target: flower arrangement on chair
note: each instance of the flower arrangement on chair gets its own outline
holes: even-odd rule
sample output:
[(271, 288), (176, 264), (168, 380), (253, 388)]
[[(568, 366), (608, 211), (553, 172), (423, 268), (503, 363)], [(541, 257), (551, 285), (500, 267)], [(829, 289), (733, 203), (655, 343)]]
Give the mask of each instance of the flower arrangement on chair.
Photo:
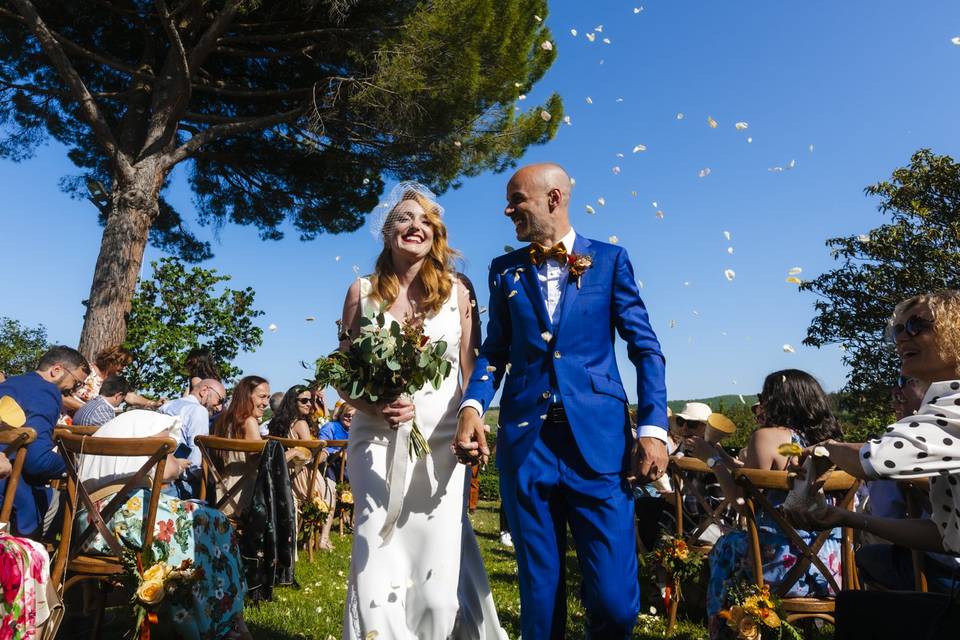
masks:
[[(202, 578), (202, 568), (195, 568), (190, 560), (184, 560), (178, 568), (172, 568), (162, 561), (155, 562), (152, 551), (147, 550), (142, 553), (142, 560), (131, 551), (124, 554), (123, 561), (126, 570), (125, 577), (133, 582), (134, 592), (131, 602), (134, 608), (135, 624), (133, 637), (142, 640), (150, 640), (150, 625), (157, 624), (159, 612), (165, 601), (181, 603), (185, 608), (189, 607), (193, 597), (191, 588), (182, 588)], [(146, 565), (150, 566), (144, 571)]]
[(704, 558), (702, 553), (692, 551), (684, 540), (670, 535), (665, 535), (658, 546), (643, 557), (643, 563), (653, 569), (655, 573), (662, 575), (665, 581), (663, 591), (664, 607), (669, 611), (672, 600), (679, 600), (682, 596), (682, 583), (686, 581), (695, 581), (699, 579)]
[(785, 638), (793, 640), (801, 640), (802, 636), (796, 628), (785, 620), (779, 600), (772, 596), (766, 584), (761, 588), (753, 584), (740, 583), (731, 587), (728, 593), (728, 601), (732, 603), (730, 607), (720, 612), (719, 617), (726, 621), (728, 627), (735, 635), (736, 640), (779, 640)]
[(298, 533), (298, 542), (303, 545), (312, 539), (313, 535), (321, 531), (325, 519), (330, 510), (330, 506), (319, 496), (314, 496), (311, 501), (306, 502), (302, 505), (300, 513), (300, 527)]

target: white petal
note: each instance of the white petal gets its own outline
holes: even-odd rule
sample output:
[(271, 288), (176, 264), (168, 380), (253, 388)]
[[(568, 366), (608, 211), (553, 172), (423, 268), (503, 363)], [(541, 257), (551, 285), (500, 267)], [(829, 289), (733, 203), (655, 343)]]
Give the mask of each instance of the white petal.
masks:
[(521, 83), (517, 82), (515, 82), (514, 85), (516, 88), (520, 88), (522, 85)]
[(747, 139), (747, 143), (752, 143), (753, 139), (752, 137), (748, 137)]
[(278, 328), (279, 327), (275, 324), (272, 323), (268, 326), (268, 330), (272, 332), (276, 332)]
[(633, 153), (642, 152), (647, 150), (646, 146), (642, 144), (637, 144), (633, 149)]
[(638, 192), (634, 190), (632, 191), (631, 192), (631, 196), (636, 197), (638, 196)]
[(636, 281), (639, 288), (642, 289), (644, 288), (644, 284), (643, 281), (638, 279), (637, 281)]
[(602, 196), (597, 199), (598, 204), (602, 205), (600, 206), (605, 206), (606, 202), (604, 196), (603, 198)]
[(518, 427), (525, 427), (529, 425), (529, 422), (525, 421), (517, 424)]
[(589, 104), (593, 104), (593, 101), (591, 97), (587, 95), (586, 99), (586, 103)]
[(658, 201), (653, 201), (651, 204), (653, 208), (658, 208)]
[(563, 122), (567, 125), (572, 125), (571, 118), (569, 115), (565, 115), (563, 118)]
[(791, 353), (795, 353), (795, 350), (793, 346), (789, 344), (784, 344), (782, 348), (784, 352)]
[(724, 275), (728, 281), (733, 281), (735, 277), (735, 272), (731, 269), (727, 269), (724, 271)]
[(359, 266), (357, 265), (352, 265), (352, 271), (353, 271), (355, 275), (359, 276), (360, 270)]
[(731, 241), (731, 234), (729, 231), (725, 230), (724, 229), (723, 234), (724, 238), (729, 241), (730, 239)]
[(796, 160), (792, 158), (787, 167), (788, 169), (792, 169), (795, 168), (796, 164)]
[(542, 42), (540, 46), (544, 51), (552, 51), (553, 49), (553, 44), (549, 40), (545, 40), (547, 41)]
[(577, 29), (573, 28), (570, 30), (571, 35), (575, 37), (579, 34), (578, 33)]
[(552, 339), (553, 335), (550, 331), (545, 331), (541, 333), (541, 336), (544, 341), (548, 342)]
[(535, 21), (540, 22), (542, 22), (542, 18), (540, 16), (536, 15), (532, 16), (534, 17)]
[(862, 234), (858, 236), (858, 240), (862, 243), (866, 243), (870, 242), (870, 238), (869, 235), (863, 234)]
[(956, 36), (952, 38), (951, 39), (951, 43), (955, 45), (960, 46), (960, 36)]
[(586, 37), (590, 42), (594, 42), (596, 37), (597, 36), (593, 33), (585, 33)]
[(505, 366), (505, 373), (509, 374), (513, 364), (508, 362)]
[(540, 115), (541, 119), (545, 121), (550, 121), (552, 117), (550, 113), (545, 110), (541, 110)]
[(591, 215), (596, 213), (594, 208), (590, 205), (586, 205), (585, 208), (587, 214), (591, 214)]
[(684, 287), (689, 287), (691, 284), (691, 282), (689, 281), (684, 281), (683, 284)]
[(749, 125), (748, 124), (747, 122), (739, 121), (741, 122), (736, 122), (735, 125), (736, 130), (743, 130), (747, 129)]
[(514, 275), (514, 282), (518, 282), (520, 278), (521, 277), (519, 272), (515, 272)]
[(678, 112), (676, 115), (676, 119), (679, 120), (685, 119), (683, 118), (685, 117), (684, 114), (682, 112)]
[(618, 166), (614, 166), (612, 169), (613, 174), (615, 175), (619, 175), (621, 172), (621, 168)]
[(509, 294), (508, 295), (508, 299), (513, 297), (517, 295), (517, 290), (511, 290)]
[(814, 152), (814, 145), (812, 144), (810, 144), (808, 148), (809, 152), (812, 153)]
[(527, 97), (526, 94), (520, 94), (517, 99), (519, 100), (517, 101), (522, 101), (526, 100)]
[(489, 380), (489, 376), (485, 374), (480, 377), (481, 382), (482, 381), (486, 381)]
[(338, 262), (341, 260), (341, 256), (337, 255), (339, 256), (335, 256), (335, 261)]
[(613, 235), (609, 236), (608, 241), (612, 244), (618, 244), (619, 240), (619, 239), (616, 235)]
[(712, 128), (717, 128), (718, 124), (716, 120), (711, 116), (708, 116), (707, 121), (708, 125)]
[(738, 396), (742, 404), (746, 404), (745, 400), (742, 394), (738, 394)]
[(797, 275), (801, 273), (802, 273), (802, 268), (800, 267), (794, 267), (788, 270), (788, 275)]
[(731, 246), (727, 248), (727, 253), (731, 255), (734, 253), (734, 248)]
[(602, 41), (605, 44), (611, 44), (611, 40), (610, 39), (605, 37)]
[[(641, 5), (641, 6), (633, 8), (633, 12), (634, 14), (638, 14), (642, 12), (644, 10), (644, 6)], [(655, 615), (656, 611), (655, 608), (651, 607), (651, 613)]]
[(669, 322), (669, 326), (671, 329), (676, 327), (676, 320), (670, 320)]
[(617, 158), (619, 158), (621, 159), (625, 157), (623, 153), (619, 153), (619, 152), (615, 154)]
[(603, 31), (604, 28), (602, 24), (598, 25), (594, 28), (595, 33), (596, 32), (603, 32)]
[(486, 371), (492, 373), (496, 371), (497, 369), (497, 367), (492, 365), (488, 365), (486, 368)]
[(662, 210), (658, 210), (655, 215), (657, 218), (661, 220), (664, 219), (664, 213)]
[(474, 348), (474, 355), (479, 358), (480, 352), (479, 348)]
[(711, 169), (709, 168), (704, 168), (699, 171), (698, 176), (701, 178), (707, 177), (711, 173)]

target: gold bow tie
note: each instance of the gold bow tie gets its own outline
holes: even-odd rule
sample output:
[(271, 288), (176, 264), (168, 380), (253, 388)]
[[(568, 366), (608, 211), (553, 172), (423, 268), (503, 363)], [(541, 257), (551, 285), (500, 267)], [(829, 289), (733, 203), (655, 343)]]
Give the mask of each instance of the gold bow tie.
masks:
[(530, 256), (532, 263), (536, 266), (540, 266), (546, 260), (551, 258), (562, 264), (566, 263), (568, 254), (566, 249), (562, 243), (558, 243), (549, 248), (537, 243), (531, 243), (529, 250)]

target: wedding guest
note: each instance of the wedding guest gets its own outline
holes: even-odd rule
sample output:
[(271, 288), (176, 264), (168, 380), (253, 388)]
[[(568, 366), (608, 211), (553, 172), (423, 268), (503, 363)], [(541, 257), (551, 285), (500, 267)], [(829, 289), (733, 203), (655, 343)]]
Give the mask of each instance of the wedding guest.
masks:
[[(743, 467), (764, 470), (786, 470), (789, 461), (777, 451), (782, 444), (795, 443), (806, 446), (829, 437), (840, 437), (840, 425), (831, 410), (828, 399), (818, 382), (806, 372), (794, 369), (773, 372), (766, 377), (759, 399), (764, 423), (751, 435)], [(710, 574), (707, 597), (707, 611), (710, 622), (711, 637), (716, 637), (726, 623), (716, 616), (725, 605), (728, 591), (735, 583), (752, 575), (752, 563), (749, 548), (749, 540), (745, 531), (733, 531), (722, 536), (715, 544), (709, 556)], [(760, 512), (757, 516), (765, 582), (775, 588), (785, 577), (800, 555), (787, 536), (766, 512)], [(694, 455), (713, 468), (726, 496), (739, 497), (742, 493), (733, 480), (732, 471), (741, 466), (719, 446), (695, 436), (686, 443)], [(827, 579), (812, 565), (793, 585), (787, 595), (794, 596), (827, 595), (829, 588)], [(839, 529), (832, 532), (817, 554), (839, 582), (841, 548), (840, 533)], [(787, 493), (779, 491), (767, 491), (766, 496), (775, 507), (784, 501)], [(817, 533), (803, 530), (797, 532), (807, 544), (812, 544)]]
[[(283, 397), (280, 407), (270, 422), (270, 435), (285, 438), (305, 440), (317, 439), (319, 431), (313, 419), (314, 399), (310, 389), (302, 385), (296, 385), (289, 389)], [(313, 497), (320, 500), (327, 508), (328, 515), (321, 530), (319, 545), (321, 549), (332, 551), (333, 547), (329, 538), (336, 502), (336, 481), (320, 474), (314, 479)], [(291, 465), (291, 484), (298, 506), (302, 510), (310, 492), (310, 469), (308, 465), (294, 461)], [(328, 454), (325, 449), (321, 454), (321, 465), (327, 458)]]
[[(272, 394), (269, 401), (271, 413), (271, 415), (275, 415), (279, 409), (283, 400), (285, 394), (279, 391)], [(270, 434), (270, 424), (271, 420), (266, 420), (261, 423), (259, 429), (261, 437), (264, 437)]]
[[(349, 430), (356, 412), (356, 408), (348, 402), (342, 401), (337, 403), (330, 421), (321, 426), (319, 430), (319, 438), (328, 441), (336, 440), (341, 441), (349, 439)], [(326, 475), (336, 482), (340, 480), (339, 472), (342, 464), (343, 446), (329, 446), (325, 449), (329, 456), (326, 466)], [(348, 480), (345, 475), (343, 480)]]
[[(9, 396), (20, 405), (26, 415), (26, 424), (36, 431), (36, 440), (26, 447), (23, 474), (17, 487), (11, 524), (14, 532), (23, 536), (38, 537), (55, 528), (55, 517), (59, 508), (59, 494), (52, 491), (47, 485), (50, 480), (61, 477), (65, 471), (65, 463), (55, 449), (53, 432), (61, 411), (63, 395), (79, 389), (87, 378), (91, 369), (86, 359), (77, 350), (64, 346), (55, 346), (41, 357), (36, 371), (9, 378), (0, 385), (0, 397)], [(0, 482), (0, 496), (5, 492), (6, 480)]]
[(112, 375), (103, 382), (98, 395), (93, 397), (77, 410), (73, 418), (73, 425), (100, 426), (116, 416), (117, 410), (130, 390), (130, 386), (126, 379), (118, 375)]
[[(72, 415), (85, 403), (100, 394), (100, 390), (104, 381), (111, 376), (120, 374), (132, 361), (132, 354), (119, 344), (102, 350), (97, 355), (91, 367), (90, 372), (83, 384), (70, 395), (66, 396), (63, 401), (64, 412)], [(125, 393), (124, 402), (132, 407), (154, 409), (161, 405), (162, 401), (148, 399), (132, 391)]]
[[(889, 518), (850, 512), (831, 506), (809, 513), (792, 515), (798, 524), (814, 528), (851, 527), (880, 536), (894, 544), (869, 551), (871, 565), (887, 568), (865, 576), (865, 580), (900, 588), (912, 589), (913, 581), (909, 549), (960, 555), (960, 492), (957, 488), (960, 471), (960, 290), (942, 290), (909, 298), (896, 305), (888, 327), (888, 335), (901, 361), (901, 374), (929, 385), (918, 411), (902, 418), (887, 428), (881, 436), (866, 443), (843, 443), (830, 439), (820, 443), (837, 466), (858, 478), (873, 479), (881, 478), (898, 479), (929, 478), (931, 511), (926, 517), (909, 519)], [(928, 562), (928, 581), (933, 589), (949, 588), (956, 572)]]
[(197, 436), (209, 434), (211, 416), (222, 410), (226, 395), (226, 390), (218, 380), (210, 378), (200, 381), (187, 396), (167, 402), (158, 410), (161, 414), (181, 417), (181, 427), (176, 434), (179, 446), (175, 455), (179, 458), (187, 460), (189, 464), (183, 478), (174, 483), (173, 490), (181, 500), (198, 496), (202, 459), (202, 454), (193, 439)]
[(184, 362), (185, 379), (184, 384), (185, 389), (184, 394), (190, 393), (195, 385), (206, 379), (210, 379), (221, 381), (221, 375), (217, 366), (209, 349), (205, 347), (198, 347), (190, 350), (186, 356)]
[[(213, 424), (212, 435), (220, 437), (244, 440), (262, 440), (259, 431), (259, 423), (269, 405), (270, 389), (268, 381), (260, 376), (245, 376), (233, 388), (229, 404), (218, 416)], [(258, 464), (258, 456), (249, 456), (240, 452), (213, 451), (212, 454), (221, 467), (220, 471), (227, 490), (231, 490), (239, 482), (245, 483), (235, 499), (228, 501), (223, 510), (229, 515), (237, 514), (245, 509), (250, 498), (249, 488), (253, 484)]]
[[(192, 501), (184, 501), (162, 494), (158, 502), (153, 549), (154, 555), (171, 569), (178, 568), (182, 561), (190, 559), (200, 578), (191, 587), (193, 595), (164, 605), (166, 615), (160, 617), (162, 628), (169, 623), (175, 638), (252, 638), (243, 621), (243, 608), (247, 588), (235, 530), (223, 513)], [(129, 411), (104, 425), (96, 433), (96, 438), (143, 438), (168, 436), (176, 421), (175, 417), (147, 411)], [(136, 473), (147, 458), (105, 456), (85, 456), (81, 464), (80, 478), (90, 492), (107, 485), (117, 485)], [(141, 489), (134, 493), (108, 523), (109, 531), (122, 530), (126, 533), (118, 539), (129, 548), (140, 548), (144, 511), (151, 498), (149, 489)], [(175, 479), (189, 462), (169, 455), (163, 472), (166, 480)], [(112, 554), (111, 548), (99, 533), (83, 549), (88, 553)], [(84, 510), (80, 509), (75, 522), (85, 523)], [(104, 506), (113, 494), (99, 498)]]

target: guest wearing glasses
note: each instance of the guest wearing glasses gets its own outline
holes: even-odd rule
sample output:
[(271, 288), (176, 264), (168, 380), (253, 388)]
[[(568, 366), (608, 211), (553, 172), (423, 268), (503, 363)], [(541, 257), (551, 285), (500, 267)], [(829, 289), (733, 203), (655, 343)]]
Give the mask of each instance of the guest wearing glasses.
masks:
[(189, 460), (189, 465), (185, 472), (172, 486), (172, 494), (184, 499), (198, 497), (201, 472), (202, 454), (193, 441), (196, 436), (209, 434), (211, 417), (222, 410), (226, 395), (226, 389), (218, 380), (210, 378), (200, 381), (187, 396), (167, 402), (159, 409), (160, 413), (171, 416), (180, 416), (182, 420), (180, 430), (176, 432), (178, 447), (174, 455), (178, 458)]
[[(10, 396), (26, 413), (26, 424), (37, 432), (35, 441), (27, 446), (22, 478), (17, 486), (12, 523), (14, 533), (27, 537), (39, 537), (54, 529), (59, 508), (59, 495), (46, 486), (51, 479), (60, 478), (65, 471), (65, 462), (55, 450), (53, 432), (59, 417), (64, 394), (76, 391), (83, 385), (91, 370), (89, 363), (77, 350), (65, 346), (56, 346), (41, 356), (36, 372), (10, 377), (0, 385), (0, 398)], [(6, 489), (6, 480), (0, 480), (0, 497)]]

